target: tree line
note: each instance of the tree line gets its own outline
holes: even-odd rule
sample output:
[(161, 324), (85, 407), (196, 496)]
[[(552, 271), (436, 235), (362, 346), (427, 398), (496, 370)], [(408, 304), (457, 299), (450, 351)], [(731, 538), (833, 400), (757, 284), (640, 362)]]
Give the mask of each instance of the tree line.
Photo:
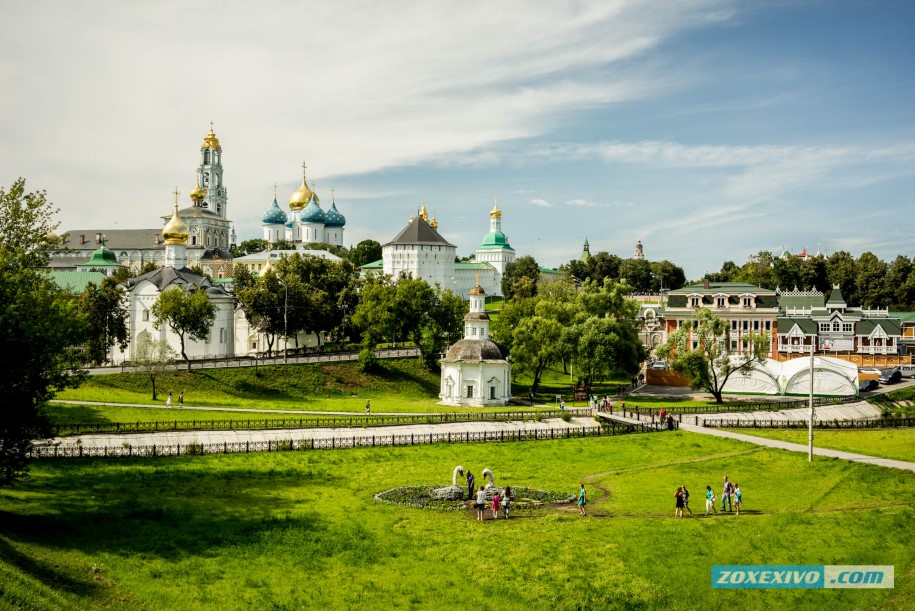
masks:
[(837, 251), (828, 256), (818, 255), (803, 260), (793, 255), (777, 256), (768, 251), (761, 251), (750, 257), (742, 267), (731, 261), (724, 262), (720, 271), (709, 275), (711, 281), (730, 282), (746, 282), (771, 289), (779, 288), (785, 290), (814, 288), (828, 295), (834, 285), (840, 286), (845, 301), (850, 305), (869, 307), (884, 307), (898, 311), (915, 311), (915, 274), (913, 270), (913, 260), (904, 255), (899, 255), (891, 262), (885, 262), (870, 252), (864, 252), (857, 259), (847, 251)]

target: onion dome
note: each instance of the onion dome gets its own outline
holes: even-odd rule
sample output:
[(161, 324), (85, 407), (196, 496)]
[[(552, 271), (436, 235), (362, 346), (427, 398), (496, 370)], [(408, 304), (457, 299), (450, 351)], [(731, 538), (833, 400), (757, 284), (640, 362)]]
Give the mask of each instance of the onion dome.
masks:
[(181, 218), (178, 213), (178, 205), (175, 203), (173, 215), (171, 219), (162, 229), (162, 236), (167, 244), (185, 244), (189, 236), (190, 231), (187, 225)]
[(307, 165), (303, 162), (303, 177), (301, 186), (290, 196), (289, 205), (290, 209), (294, 211), (300, 211), (308, 204), (314, 195), (312, 191), (308, 188), (306, 170), (307, 172)]
[(288, 220), (287, 214), (282, 210), (281, 210), (275, 197), (272, 202), (265, 211), (262, 217), (262, 224), (267, 225), (285, 225)]
[(89, 261), (81, 265), (86, 267), (93, 266), (116, 266), (120, 265), (114, 253), (103, 244), (93, 254)]
[(324, 224), (326, 219), (324, 211), (320, 207), (315, 196), (311, 200), (307, 206), (302, 212), (300, 219), (303, 223), (313, 223)]
[(214, 149), (221, 150), (221, 146), (217, 137), (214, 132), (211, 123), (211, 128), (208, 134), (204, 139), (202, 144), (202, 148), (209, 148)]
[(433, 216), (429, 223), (432, 228), (437, 230), (439, 224), (437, 220), (433, 214)]
[(332, 204), (330, 209), (325, 214), (325, 225), (329, 227), (341, 227), (345, 226), (346, 220), (345, 218), (336, 208), (334, 199), (332, 197)]
[(469, 294), (470, 295), (474, 295), (485, 296), (486, 294), (485, 292), (479, 284), (470, 289)]
[(502, 214), (502, 211), (498, 209), (498, 208), (497, 204), (494, 204), (494, 206), (490, 213), (491, 218), (501, 218)]
[(419, 213), (419, 217), (423, 219), (423, 220), (427, 222), (429, 221), (429, 217), (424, 203), (423, 203), (420, 209)]
[(207, 190), (198, 184), (195, 184), (194, 188), (190, 190), (189, 194), (195, 205), (199, 205), (200, 202), (205, 198), (207, 194)]

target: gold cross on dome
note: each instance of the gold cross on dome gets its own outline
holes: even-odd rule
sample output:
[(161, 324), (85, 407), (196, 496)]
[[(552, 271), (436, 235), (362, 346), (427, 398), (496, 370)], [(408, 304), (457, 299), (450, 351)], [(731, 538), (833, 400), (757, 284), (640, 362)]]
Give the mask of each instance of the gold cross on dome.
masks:
[(335, 187), (332, 187), (331, 189), (332, 199), (332, 203), (335, 199)]
[(478, 272), (475, 276), (476, 285), (479, 286), (479, 284), (480, 276)]
[(174, 192), (175, 200), (175, 204), (177, 205), (179, 201), (179, 198), (180, 192), (177, 186), (176, 187)]
[(274, 188), (274, 197), (276, 200), (277, 194), (277, 184), (275, 181), (273, 186)]
[(303, 181), (306, 177), (307, 175), (307, 163), (303, 161), (302, 165), (303, 173)]

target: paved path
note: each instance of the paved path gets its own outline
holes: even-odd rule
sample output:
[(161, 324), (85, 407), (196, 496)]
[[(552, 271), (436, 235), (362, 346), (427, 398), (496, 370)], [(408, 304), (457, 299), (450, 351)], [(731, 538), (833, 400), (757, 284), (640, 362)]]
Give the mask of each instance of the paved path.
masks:
[(556, 430), (593, 428), (597, 425), (591, 417), (577, 417), (568, 422), (558, 418), (544, 419), (540, 421), (482, 422), (463, 422), (435, 424), (423, 424), (396, 426), (320, 429), (289, 429), (210, 431), (186, 431), (122, 434), (97, 434), (63, 437), (44, 442), (36, 442), (35, 446), (57, 445), (64, 447), (118, 447), (128, 444), (135, 446), (205, 444), (213, 444), (316, 439), (344, 439), (399, 436), (403, 435), (454, 434), (525, 430)]
[[(746, 422), (755, 421), (766, 424), (771, 423), (807, 422), (809, 415), (809, 407), (774, 411), (734, 412), (688, 415), (683, 415), (683, 423), (689, 423), (695, 425), (702, 425), (703, 419), (708, 421), (729, 420), (738, 420)], [(817, 421), (867, 419), (878, 418), (881, 413), (880, 408), (863, 401), (853, 403), (815, 407), (815, 417)]]
[[(772, 448), (807, 453), (809, 446), (777, 440), (758, 437), (683, 423), (680, 428), (686, 431), (742, 441)], [(833, 457), (858, 462), (911, 471), (915, 472), (915, 463), (876, 457), (829, 449), (814, 447), (814, 456)]]

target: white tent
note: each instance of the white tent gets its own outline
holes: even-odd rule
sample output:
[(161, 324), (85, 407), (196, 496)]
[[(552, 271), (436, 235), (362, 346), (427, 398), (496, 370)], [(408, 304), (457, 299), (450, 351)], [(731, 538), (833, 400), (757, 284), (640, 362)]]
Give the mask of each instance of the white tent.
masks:
[[(780, 362), (769, 359), (761, 363), (754, 363), (750, 372), (745, 375), (739, 372), (733, 373), (722, 390), (726, 393), (764, 394), (775, 395), (808, 395), (810, 390), (810, 358), (796, 358), (784, 362)], [(854, 364), (840, 359), (816, 356), (814, 360), (814, 395), (839, 396), (858, 394), (858, 371)]]

